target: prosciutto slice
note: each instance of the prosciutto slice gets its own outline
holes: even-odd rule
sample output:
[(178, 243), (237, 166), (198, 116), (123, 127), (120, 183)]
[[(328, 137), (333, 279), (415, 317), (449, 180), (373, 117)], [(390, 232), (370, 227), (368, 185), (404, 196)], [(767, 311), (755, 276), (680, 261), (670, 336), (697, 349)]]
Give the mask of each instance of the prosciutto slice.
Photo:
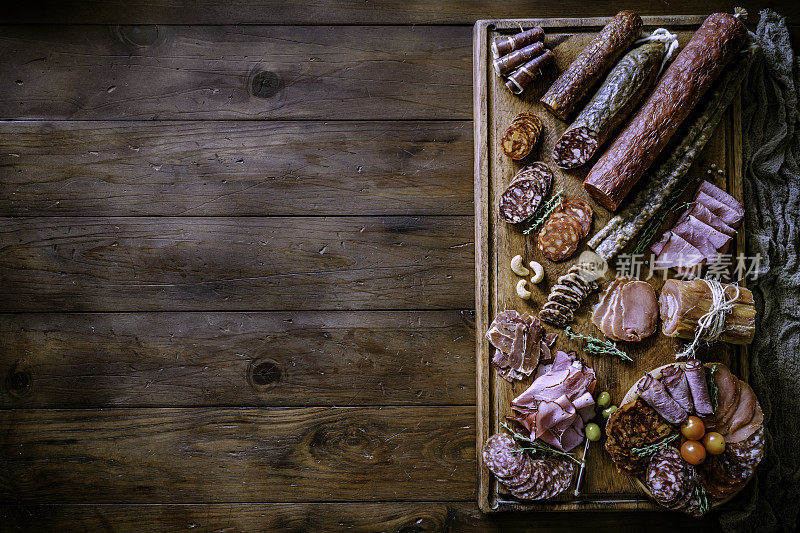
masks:
[(702, 363), (696, 359), (691, 359), (687, 361), (684, 372), (690, 389), (694, 409), (699, 416), (708, 416), (713, 414), (714, 410), (709, 395), (706, 379), (706, 373)]
[(649, 374), (646, 374), (638, 383), (638, 394), (666, 420), (674, 425), (683, 422), (688, 417), (688, 413), (671, 397), (662, 383)]
[(529, 432), (531, 440), (540, 439), (563, 451), (570, 451), (584, 440), (583, 429), (586, 422), (595, 416), (594, 405), (592, 394), (596, 380), (594, 370), (582, 363), (573, 352), (557, 351), (552, 364), (540, 365), (533, 383), (529, 388), (512, 401), (512, 408), (519, 416), (513, 419), (519, 422)]
[(662, 383), (672, 398), (686, 411), (691, 415), (694, 411), (694, 407), (688, 380), (682, 367), (676, 364), (663, 368), (661, 372), (662, 376)]
[(622, 341), (633, 341), (637, 342), (654, 333), (658, 320), (658, 302), (654, 289), (647, 283), (631, 278), (617, 278), (611, 282), (601, 296), (599, 303), (594, 306), (592, 314), (592, 322), (610, 339)]
[(497, 350), (492, 360), (492, 364), (498, 369), (498, 374), (508, 381), (518, 380), (531, 375), (543, 354), (546, 360), (550, 358), (550, 346), (556, 341), (548, 334), (545, 338), (543, 329), (538, 319), (528, 314), (522, 315), (513, 310), (506, 310), (497, 315), (486, 334), (486, 338)]

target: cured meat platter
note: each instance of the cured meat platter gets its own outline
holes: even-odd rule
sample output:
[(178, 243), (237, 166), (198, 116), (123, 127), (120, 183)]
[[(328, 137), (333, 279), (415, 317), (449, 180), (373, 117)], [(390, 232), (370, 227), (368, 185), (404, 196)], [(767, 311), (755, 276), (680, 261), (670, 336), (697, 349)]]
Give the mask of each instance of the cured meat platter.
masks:
[[(512, 401), (528, 389), (534, 376), (545, 375), (550, 367), (512, 379), (499, 373), (492, 362), (497, 352), (485, 336), (499, 313), (508, 310), (537, 317), (558, 279), (568, 274), (588, 245), (591, 236), (606, 226), (616, 213), (600, 205), (582, 185), (593, 164), (564, 170), (553, 162), (553, 149), (571, 122), (560, 120), (539, 101), (549, 88), (612, 18), (526, 19), (482, 20), (475, 23), (473, 47), (474, 93), (476, 297), (478, 505), (485, 512), (528, 510), (559, 511), (586, 510), (652, 510), (663, 509), (650, 499), (638, 478), (621, 474), (600, 441), (587, 448), (579, 495), (568, 489), (548, 499), (517, 498), (486, 465), (487, 457), (481, 453), (491, 436), (497, 449), (513, 448), (513, 439), (492, 437), (505, 431), (509, 417), (521, 414), (511, 408)], [(582, 362), (593, 370), (596, 381), (589, 391), (607, 391), (620, 407), (627, 392), (645, 373), (673, 362), (688, 340), (663, 335), (660, 330), (638, 342), (620, 343), (631, 360), (587, 353), (582, 339), (566, 335), (563, 328), (543, 323), (543, 330), (537, 334), (544, 346), (558, 333), (552, 349), (577, 354)], [(578, 222), (565, 234), (578, 244), (570, 260), (554, 259), (533, 235), (526, 235), (503, 214), (503, 193), (523, 168), (528, 173), (521, 177), (534, 182), (528, 189), (536, 191), (547, 185), (572, 202), (570, 209), (580, 214), (583, 205), (591, 205), (590, 233)], [(737, 93), (688, 169), (684, 180), (696, 183), (704, 180), (742, 202), (741, 104)], [(494, 64), (498, 40), (536, 27), (544, 30), (543, 44), (550, 54), (537, 76), (511, 75), (507, 84)], [(698, 347), (697, 359), (721, 363), (742, 380), (747, 380), (746, 346), (721, 342)], [(707, 16), (676, 16), (672, 17), (642, 17), (644, 34), (663, 27), (675, 34), (682, 50)], [(599, 301), (601, 291), (587, 285), (582, 307), (576, 308), (568, 326), (576, 334), (603, 338), (603, 333), (592, 321), (591, 307)], [(519, 275), (508, 266), (516, 255), (543, 266), (544, 281), (525, 285), (531, 294), (521, 298)], [(519, 147), (519, 139), (510, 139), (507, 130), (515, 122), (522, 132), (533, 131), (539, 137), (529, 158), (516, 160), (508, 154)], [(659, 295), (666, 278), (676, 277), (673, 270), (664, 270), (646, 280)], [(740, 226), (725, 250), (732, 255), (744, 249), (744, 229)], [(537, 170), (534, 161), (545, 163), (552, 177)], [(564, 227), (548, 223), (542, 232)], [(672, 216), (659, 231), (659, 236), (676, 217)], [(582, 443), (574, 451), (579, 459), (584, 448)], [(515, 94), (521, 83), (528, 86), (519, 94)], [(677, 139), (664, 150), (670, 152)], [(532, 460), (522, 466), (529, 471)]]

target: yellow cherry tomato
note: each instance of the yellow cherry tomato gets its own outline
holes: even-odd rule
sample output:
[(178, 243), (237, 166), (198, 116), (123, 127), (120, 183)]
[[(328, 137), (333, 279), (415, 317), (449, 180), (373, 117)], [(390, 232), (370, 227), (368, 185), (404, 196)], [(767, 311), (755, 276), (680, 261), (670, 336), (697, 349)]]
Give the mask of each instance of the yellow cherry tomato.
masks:
[(702, 443), (709, 455), (718, 455), (723, 453), (726, 445), (724, 437), (720, 434), (716, 432), (709, 432), (702, 438)]
[(705, 427), (703, 421), (699, 418), (695, 416), (689, 416), (686, 421), (685, 420), (681, 426), (681, 433), (689, 440), (700, 440), (705, 433)]
[(687, 440), (682, 445), (680, 451), (681, 455), (689, 464), (698, 465), (705, 461), (706, 455), (706, 450), (699, 441)]

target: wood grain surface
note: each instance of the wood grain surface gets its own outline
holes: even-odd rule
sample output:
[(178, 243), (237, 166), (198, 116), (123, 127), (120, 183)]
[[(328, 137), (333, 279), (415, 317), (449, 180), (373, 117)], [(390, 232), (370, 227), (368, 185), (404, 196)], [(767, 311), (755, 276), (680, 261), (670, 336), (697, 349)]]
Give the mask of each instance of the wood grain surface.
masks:
[(422, 217), (174, 218), (129, 217), (125, 218), (7, 218), (0, 221), (0, 247), (4, 252), (0, 264), (0, 311), (118, 311), (403, 309), (470, 308), (472, 303), (473, 275), (467, 267), (473, 263), (473, 239), (469, 217)]
[[(132, 0), (50, 2), (34, 0), (0, 7), (0, 209), (0, 480), (0, 530), (17, 531), (222, 531), (520, 531), (719, 530), (715, 515), (696, 522), (674, 513), (481, 513), (475, 504), (476, 486), (474, 362), (474, 242), (471, 173), (472, 24), (479, 18), (608, 16), (627, 7), (648, 15), (693, 14), (732, 9), (732, 3), (539, 1), (331, 2)], [(776, 5), (795, 24), (799, 12), (795, 2)], [(758, 9), (773, 2), (745, 2), (754, 24)]]
[(201, 216), (418, 215), (425, 214), (472, 215), (471, 157), (473, 132), (469, 122), (370, 121), (366, 122), (208, 122), (127, 122), (60, 121), (54, 122), (0, 122), (0, 216), (93, 216), (164, 215)]
[(469, 311), (360, 312), (190, 313), (13, 314), (0, 316), (0, 408), (216, 406), (419, 405), (474, 404), (474, 315)]
[[(588, 248), (585, 238), (572, 258), (556, 263), (542, 256), (533, 237), (522, 235), (520, 228), (507, 224), (493, 207), (499, 204), (500, 195), (522, 164), (511, 160), (495, 147), (510, 121), (521, 111), (533, 112), (544, 120), (544, 135), (538, 150), (530, 159), (546, 161), (555, 174), (553, 191), (563, 190), (563, 196), (577, 196), (589, 202), (594, 210), (593, 233), (606, 225), (614, 214), (596, 204), (583, 189), (583, 180), (591, 165), (565, 172), (552, 163), (552, 148), (567, 126), (539, 105), (537, 98), (549, 84), (553, 71), (548, 72), (538, 85), (528, 89), (523, 98), (514, 97), (492, 71), (486, 45), (502, 31), (516, 31), (516, 21), (482, 21), (475, 26), (476, 69), (475, 78), (482, 102), (476, 102), (476, 211), (476, 231), (488, 244), (479, 248), (476, 265), (477, 279), (487, 279), (486, 285), (477, 291), (477, 352), (478, 396), (480, 400), (477, 437), (479, 446), (491, 434), (500, 431), (500, 423), (513, 414), (510, 408), (511, 401), (530, 386), (530, 379), (509, 384), (491, 369), (492, 350), (482, 337), (495, 314), (507, 309), (536, 314), (544, 303), (555, 280), (566, 272)], [(633, 478), (619, 473), (606, 453), (596, 445), (587, 456), (587, 467), (581, 493), (577, 499), (570, 490), (552, 502), (518, 502), (492, 478), (486, 468), (479, 468), (480, 485), (479, 504), (486, 510), (508, 510), (528, 507), (543, 510), (627, 509), (656, 508), (643, 494)], [(615, 404), (619, 403), (630, 386), (648, 370), (673, 361), (683, 342), (658, 334), (637, 343), (620, 343), (633, 362), (608, 357), (586, 356), (585, 360), (597, 373), (597, 391), (609, 391)], [(730, 109), (687, 175), (688, 180), (706, 178), (741, 198), (741, 161), (733, 154), (740, 149), (740, 139), (728, 139), (740, 117)], [(563, 71), (594, 37), (603, 20), (588, 19), (579, 21), (541, 21), (556, 26), (548, 31), (545, 42), (558, 59), (555, 71)], [(533, 296), (527, 303), (517, 296), (515, 286), (519, 278), (508, 266), (509, 259), (520, 253), (526, 261), (535, 260), (545, 267), (546, 281), (532, 288)], [(599, 298), (595, 296), (588, 299), (577, 313), (571, 327), (576, 333), (603, 338), (602, 332), (592, 324), (589, 309)], [(722, 362), (740, 374), (742, 352), (721, 343), (715, 346), (710, 359)], [(648, 21), (644, 23), (666, 24), (677, 33), (682, 47), (694, 34), (691, 29), (676, 30), (699, 23), (696, 17), (675, 17), (670, 20)], [(582, 340), (571, 341), (561, 330), (546, 325), (546, 329), (560, 333), (556, 349), (584, 354)], [(658, 295), (666, 272), (655, 272), (649, 281)], [(584, 25), (570, 33), (560, 33), (558, 26)], [(637, 277), (648, 279), (647, 267)], [(716, 171), (708, 175), (712, 164)]]

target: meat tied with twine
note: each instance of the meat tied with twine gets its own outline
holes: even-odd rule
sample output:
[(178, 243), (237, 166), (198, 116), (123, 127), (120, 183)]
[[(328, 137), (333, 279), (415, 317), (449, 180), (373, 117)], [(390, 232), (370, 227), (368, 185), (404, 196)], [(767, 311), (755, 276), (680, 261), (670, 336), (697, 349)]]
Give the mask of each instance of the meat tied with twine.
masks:
[(712, 342), (718, 340), (734, 344), (748, 344), (752, 341), (755, 330), (755, 308), (752, 292), (735, 284), (723, 284), (715, 280), (707, 279), (699, 279), (688, 281), (670, 279), (664, 284), (659, 301), (663, 333), (668, 336), (694, 340), (675, 358), (692, 357), (701, 341)]

